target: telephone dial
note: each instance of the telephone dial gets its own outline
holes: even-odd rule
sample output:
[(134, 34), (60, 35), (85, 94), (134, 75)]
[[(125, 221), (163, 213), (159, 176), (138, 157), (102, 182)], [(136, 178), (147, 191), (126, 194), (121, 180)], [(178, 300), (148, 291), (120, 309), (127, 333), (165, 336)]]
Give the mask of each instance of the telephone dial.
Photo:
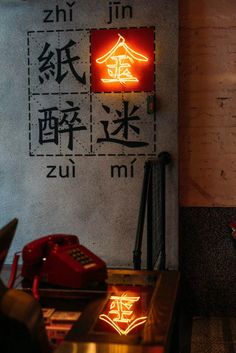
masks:
[(105, 262), (85, 247), (79, 243), (78, 237), (74, 235), (53, 234), (35, 240), (29, 243), (23, 248), (22, 253), (23, 264), (21, 274), (26, 279), (33, 280), (37, 277), (39, 282), (65, 287), (73, 288), (77, 289), (82, 288), (88, 288), (95, 283), (104, 282), (107, 276), (107, 271)]

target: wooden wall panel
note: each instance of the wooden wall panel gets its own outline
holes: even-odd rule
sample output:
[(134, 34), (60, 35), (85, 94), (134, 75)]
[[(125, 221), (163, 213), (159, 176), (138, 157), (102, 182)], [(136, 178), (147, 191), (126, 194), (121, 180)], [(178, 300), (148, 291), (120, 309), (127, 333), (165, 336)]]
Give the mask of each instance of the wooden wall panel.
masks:
[(180, 68), (179, 72), (180, 114), (180, 200), (181, 206), (236, 206), (236, 2), (231, 0), (180, 0)]

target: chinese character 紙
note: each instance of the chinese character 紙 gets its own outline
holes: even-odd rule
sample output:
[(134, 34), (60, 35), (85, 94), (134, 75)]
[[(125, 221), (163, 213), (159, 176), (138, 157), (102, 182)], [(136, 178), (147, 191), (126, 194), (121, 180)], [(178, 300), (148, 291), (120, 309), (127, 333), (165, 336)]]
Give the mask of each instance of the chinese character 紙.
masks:
[[(74, 103), (71, 101), (66, 101), (69, 107), (60, 111), (57, 107), (52, 107), (38, 110), (41, 113), (43, 113), (43, 118), (38, 118), (39, 124), (39, 142), (41, 145), (47, 143), (55, 143), (57, 146), (59, 142), (59, 134), (68, 133), (68, 149), (73, 150), (74, 131), (87, 130), (85, 126), (81, 124), (81, 120), (78, 116), (78, 110), (81, 109), (77, 106), (74, 107)], [(60, 120), (58, 116), (52, 115), (56, 113), (54, 112), (59, 112), (63, 114)]]
[(50, 44), (46, 42), (43, 49), (42, 53), (39, 55), (38, 60), (41, 65), (39, 68), (40, 75), (39, 76), (39, 80), (42, 85), (45, 77), (48, 81), (51, 76), (55, 77), (55, 80), (60, 84), (67, 75), (69, 71), (64, 67), (68, 66), (70, 70), (76, 79), (82, 84), (86, 84), (86, 80), (85, 71), (81, 77), (77, 72), (75, 68), (74, 63), (78, 61), (81, 58), (78, 56), (71, 56), (71, 49), (77, 44), (71, 39), (64, 47), (55, 49), (56, 53), (50, 49)]
[(125, 38), (118, 33), (119, 38), (117, 42), (114, 47), (101, 57), (95, 60), (99, 64), (106, 64), (108, 74), (109, 78), (102, 78), (101, 81), (105, 83), (118, 82), (124, 84), (127, 82), (139, 82), (138, 78), (134, 76), (131, 72), (130, 68), (134, 63), (136, 61), (148, 61), (148, 58), (140, 53), (137, 52), (128, 46), (125, 41)]
[[(121, 111), (116, 110), (116, 114), (118, 115), (118, 119), (113, 120), (113, 124), (118, 125), (116, 129), (110, 133), (108, 130), (109, 126), (109, 120), (104, 120), (100, 121), (103, 126), (105, 137), (97, 139), (97, 143), (104, 142), (108, 142), (120, 144), (129, 147), (141, 147), (149, 145), (147, 142), (129, 140), (129, 130), (130, 130), (137, 135), (141, 134), (140, 133), (140, 128), (132, 123), (140, 120), (140, 116), (134, 115), (139, 108), (139, 107), (135, 105), (129, 114), (129, 101), (123, 101), (123, 117)], [(110, 113), (110, 109), (108, 106), (102, 105), (103, 109), (109, 114)], [(120, 134), (122, 138), (116, 138), (110, 137), (110, 135), (115, 136), (117, 135)]]

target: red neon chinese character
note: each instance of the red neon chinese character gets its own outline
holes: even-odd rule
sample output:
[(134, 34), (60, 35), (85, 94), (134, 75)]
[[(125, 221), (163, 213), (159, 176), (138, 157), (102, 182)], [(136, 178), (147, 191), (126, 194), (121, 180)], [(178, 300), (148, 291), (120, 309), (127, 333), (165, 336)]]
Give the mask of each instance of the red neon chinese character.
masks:
[(135, 61), (145, 61), (143, 62), (149, 61), (147, 57), (137, 52), (128, 46), (125, 41), (125, 38), (118, 33), (119, 38), (117, 42), (113, 48), (108, 52), (101, 57), (95, 60), (99, 64), (107, 63), (106, 64), (110, 78), (101, 78), (101, 81), (105, 83), (119, 82), (123, 84), (127, 82), (135, 82), (139, 81), (137, 77), (133, 76), (129, 69)]
[[(126, 335), (136, 327), (141, 325), (145, 323), (148, 317), (144, 316), (136, 317), (134, 311), (132, 308), (134, 304), (140, 300), (140, 297), (135, 297), (127, 296), (125, 293), (120, 296), (111, 296), (110, 301), (111, 299), (110, 309), (107, 316), (105, 313), (100, 315), (98, 318), (108, 323), (112, 327), (121, 335)], [(121, 328), (119, 324), (123, 324), (124, 322), (128, 326), (124, 329)]]
[(154, 28), (132, 28), (130, 29), (121, 29), (91, 30), (91, 66), (92, 92), (108, 92), (112, 91), (116, 92), (125, 91), (123, 92), (138, 91), (154, 91), (154, 54), (155, 50), (154, 41)]

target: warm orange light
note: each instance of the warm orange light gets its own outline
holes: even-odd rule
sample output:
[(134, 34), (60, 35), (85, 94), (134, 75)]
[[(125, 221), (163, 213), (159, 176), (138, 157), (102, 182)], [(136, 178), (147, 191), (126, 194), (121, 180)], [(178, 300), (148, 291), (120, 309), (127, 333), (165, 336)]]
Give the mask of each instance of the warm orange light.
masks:
[[(105, 54), (96, 60), (97, 64), (102, 64), (106, 63), (107, 71), (110, 78), (102, 78), (101, 81), (105, 83), (114, 83), (118, 82), (122, 84), (129, 82), (137, 82), (139, 81), (137, 77), (133, 76), (129, 69), (134, 62), (135, 61), (145, 62), (149, 60), (147, 57), (129, 47), (125, 42), (125, 38), (118, 33), (119, 38), (113, 48), (112, 48)], [(123, 48), (123, 52), (119, 50)]]
[[(126, 335), (136, 327), (141, 325), (145, 323), (147, 319), (147, 316), (135, 317), (134, 310), (131, 310), (134, 303), (139, 301), (141, 297), (134, 297), (128, 296), (124, 293), (120, 296), (111, 296), (110, 301), (111, 299), (110, 309), (107, 315), (102, 313), (98, 318), (108, 323), (112, 327), (121, 335)], [(126, 324), (127, 326), (125, 329), (121, 328), (118, 324)]]
[(155, 41), (154, 28), (126, 28), (114, 29), (109, 29), (91, 30), (91, 91), (95, 93), (104, 92), (137, 92), (144, 91), (148, 92), (155, 90), (155, 77), (154, 73), (155, 69)]

